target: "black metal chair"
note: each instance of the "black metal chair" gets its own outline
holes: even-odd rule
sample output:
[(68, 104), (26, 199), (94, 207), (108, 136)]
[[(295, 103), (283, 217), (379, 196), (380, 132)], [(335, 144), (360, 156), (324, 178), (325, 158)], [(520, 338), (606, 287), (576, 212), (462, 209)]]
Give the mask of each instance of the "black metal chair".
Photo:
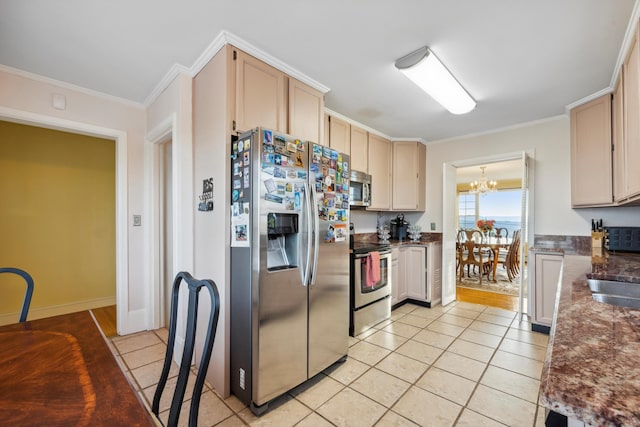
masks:
[(166, 353), (163, 367), (159, 382), (153, 398), (152, 411), (159, 418), (159, 406), (161, 397), (164, 390), (172, 363), (172, 359), (175, 342), (178, 304), (180, 284), (183, 280), (187, 283), (189, 292), (185, 342), (176, 386), (171, 403), (167, 427), (177, 426), (183, 400), (185, 393), (195, 346), (195, 342), (199, 292), (204, 287), (209, 291), (211, 299), (211, 308), (203, 352), (194, 386), (191, 400), (188, 426), (196, 427), (201, 394), (213, 347), (218, 320), (220, 305), (219, 293), (214, 282), (210, 280), (196, 280), (188, 272), (179, 272), (176, 277), (173, 284), (169, 333)]
[(5, 267), (0, 267), (0, 273), (12, 273), (21, 276), (26, 282), (26, 288), (25, 295), (22, 306), (19, 322), (25, 322), (27, 317), (34, 288), (34, 282), (32, 278), (28, 273), (23, 270), (15, 268)]

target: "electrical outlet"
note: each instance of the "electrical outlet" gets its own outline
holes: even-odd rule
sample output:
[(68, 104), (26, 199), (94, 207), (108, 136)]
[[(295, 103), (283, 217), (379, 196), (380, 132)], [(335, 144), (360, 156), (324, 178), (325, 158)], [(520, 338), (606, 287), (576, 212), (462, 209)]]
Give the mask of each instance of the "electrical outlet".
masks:
[(430, 225), (430, 227), (431, 231), (435, 231), (436, 229), (436, 224), (435, 222), (431, 222)]
[(141, 226), (141, 215), (133, 215), (133, 226)]

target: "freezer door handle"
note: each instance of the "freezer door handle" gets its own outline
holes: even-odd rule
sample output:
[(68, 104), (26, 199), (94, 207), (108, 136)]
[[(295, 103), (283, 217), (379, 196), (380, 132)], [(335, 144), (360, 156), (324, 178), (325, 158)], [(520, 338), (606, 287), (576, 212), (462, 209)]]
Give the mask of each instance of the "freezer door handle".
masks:
[(304, 270), (303, 283), (302, 281), (303, 286), (307, 286), (310, 277), (311, 269), (311, 263), (312, 239), (313, 235), (312, 230), (312, 225), (311, 221), (312, 217), (312, 211), (310, 191), (310, 187), (307, 182), (304, 185), (305, 196), (306, 214), (307, 233), (307, 237), (306, 260)]
[(311, 275), (311, 279), (309, 283), (311, 285), (315, 284), (316, 268), (317, 268), (319, 247), (319, 214), (317, 196), (317, 192), (314, 184), (310, 185), (312, 191), (313, 211), (312, 216), (313, 214), (313, 262)]

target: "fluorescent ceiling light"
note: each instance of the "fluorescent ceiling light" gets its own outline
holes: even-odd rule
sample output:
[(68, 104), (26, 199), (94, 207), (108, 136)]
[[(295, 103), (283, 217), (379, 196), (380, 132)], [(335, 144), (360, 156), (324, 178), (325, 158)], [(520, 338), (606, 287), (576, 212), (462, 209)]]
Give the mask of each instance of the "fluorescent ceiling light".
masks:
[(475, 108), (476, 102), (460, 84), (428, 47), (423, 47), (412, 53), (401, 58), (396, 61), (395, 66), (417, 85), (453, 114), (464, 114), (469, 112)]

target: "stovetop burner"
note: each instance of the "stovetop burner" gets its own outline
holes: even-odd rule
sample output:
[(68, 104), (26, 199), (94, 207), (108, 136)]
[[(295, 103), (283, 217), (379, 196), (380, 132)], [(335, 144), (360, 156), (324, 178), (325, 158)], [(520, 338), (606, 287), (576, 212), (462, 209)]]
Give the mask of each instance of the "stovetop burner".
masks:
[(391, 247), (389, 243), (374, 242), (368, 241), (354, 241), (351, 246), (352, 253), (357, 254), (362, 254), (370, 252), (375, 251), (389, 250)]

